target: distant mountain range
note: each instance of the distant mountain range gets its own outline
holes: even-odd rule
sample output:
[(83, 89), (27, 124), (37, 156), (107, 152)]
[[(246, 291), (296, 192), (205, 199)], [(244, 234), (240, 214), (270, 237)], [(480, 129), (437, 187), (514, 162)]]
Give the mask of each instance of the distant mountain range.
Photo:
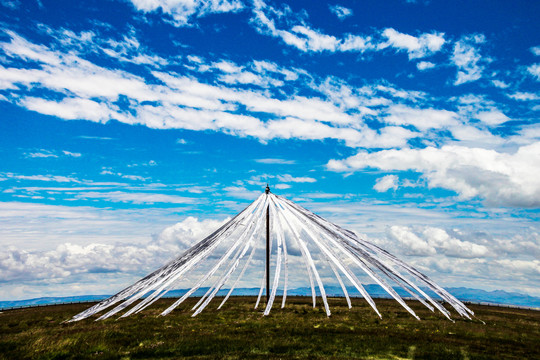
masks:
[[(489, 291), (460, 287), (456, 288), (446, 288), (449, 292), (460, 300), (474, 302), (480, 302), (538, 308), (540, 309), (540, 298), (524, 294), (509, 292), (502, 290)], [(111, 295), (84, 295), (80, 296), (60, 297), (45, 297), (32, 299), (12, 301), (0, 301), (0, 310), (16, 307), (21, 307), (58, 304), (66, 303), (99, 301), (109, 297)], [(379, 285), (372, 284), (365, 286), (367, 292), (374, 298), (391, 298)], [(239, 288), (234, 291), (233, 295), (240, 296), (254, 296), (258, 295), (259, 288)], [(303, 287), (288, 290), (288, 295), (295, 296), (311, 296), (311, 289), (308, 287)], [(328, 296), (333, 297), (339, 297), (343, 296), (341, 287), (329, 286), (325, 288)], [(180, 290), (173, 290), (168, 293), (166, 297), (180, 297), (189, 290), (182, 289)], [(359, 292), (353, 287), (347, 288), (351, 297), (360, 297)], [(395, 288), (399, 295), (406, 298), (411, 296), (400, 288)], [(209, 288), (202, 288), (195, 292), (193, 296), (202, 296)], [(228, 292), (228, 288), (218, 291), (218, 296), (224, 296)], [(428, 294), (437, 298), (433, 293), (427, 289), (422, 289)], [(282, 295), (282, 291), (278, 291), (278, 295)]]

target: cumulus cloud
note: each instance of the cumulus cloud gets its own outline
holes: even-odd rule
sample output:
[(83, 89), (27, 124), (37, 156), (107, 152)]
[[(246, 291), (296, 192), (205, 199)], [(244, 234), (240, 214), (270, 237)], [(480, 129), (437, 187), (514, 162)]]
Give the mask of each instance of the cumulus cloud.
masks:
[(451, 236), (443, 229), (432, 227), (426, 227), (422, 232), (423, 236), (431, 246), (432, 246), (438, 251), (443, 253), (448, 256), (467, 258), (473, 258), (484, 257), (490, 254), (488, 247), (468, 241), (464, 241)]
[(451, 257), (466, 258), (480, 258), (494, 255), (487, 246), (464, 240), (459, 239), (450, 235), (446, 230), (440, 228), (427, 226), (418, 228), (413, 228), (405, 226), (391, 226), (388, 230), (388, 234), (391, 239), (397, 241), (407, 255), (422, 256), (431, 256), (439, 254)]
[(435, 66), (435, 64), (431, 62), (426, 61), (422, 61), (418, 63), (417, 64), (417, 69), (421, 71), (422, 71), (434, 68)]
[[(497, 136), (486, 130), (485, 126), (490, 127), (497, 126), (510, 120), (510, 118), (499, 109), (495, 102), (483, 95), (467, 94), (454, 99), (458, 104), (458, 112), (464, 123), (457, 126), (452, 127), (451, 130), (455, 138), (461, 140), (464, 135), (467, 138), (467, 131), (470, 135), (468, 137), (471, 138), (481, 134), (486, 140), (490, 139), (491, 144), (495, 144), (500, 143), (502, 139), (497, 140)], [(470, 119), (476, 119), (480, 120), (481, 124), (476, 124)], [(491, 147), (487, 144), (490, 142), (486, 142), (487, 147)]]
[(540, 172), (540, 142), (521, 147), (513, 154), (478, 148), (469, 148), (461, 146), (444, 146), (440, 148), (428, 147), (424, 149), (418, 149), (384, 150), (370, 153), (362, 152), (343, 160), (330, 160), (327, 165), (328, 170), (349, 172), (369, 168), (373, 168), (390, 171), (404, 171), (411, 170), (421, 173), (426, 180), (429, 187), (439, 187), (454, 191), (463, 199), (468, 199), (476, 197), (483, 199), (486, 204), (535, 208), (540, 207), (540, 179), (536, 174)]
[(485, 42), (485, 36), (479, 34), (477, 35), (467, 36), (463, 37), (455, 43), (452, 56), (450, 60), (458, 69), (456, 80), (454, 81), (454, 85), (460, 85), (469, 82), (475, 81), (481, 78), (484, 67), (482, 63), (484, 59), (481, 56), (477, 45)]
[(175, 251), (177, 252), (185, 250), (194, 245), (197, 241), (201, 240), (215, 230), (222, 224), (229, 220), (229, 218), (222, 220), (214, 220), (210, 219), (200, 220), (197, 218), (189, 216), (182, 221), (166, 228), (158, 235), (154, 237), (153, 245), (160, 246), (168, 246), (172, 245), (176, 247)]
[(385, 192), (391, 189), (396, 190), (398, 189), (399, 185), (399, 178), (395, 175), (387, 175), (385, 176), (380, 178), (376, 180), (376, 183), (373, 187), (376, 191), (381, 192)]
[(405, 226), (391, 226), (388, 231), (388, 235), (391, 239), (399, 242), (401, 246), (405, 247), (405, 253), (408, 255), (415, 255), (420, 256), (433, 255), (436, 253), (436, 249), (430, 245), (429, 245), (427, 241), (421, 238), (407, 227)]
[(166, 228), (151, 241), (144, 244), (112, 244), (94, 243), (83, 245), (64, 243), (57, 246), (54, 250), (40, 251), (28, 251), (12, 246), (7, 249), (0, 251), (0, 282), (27, 281), (43, 279), (67, 279), (78, 274), (123, 273), (134, 273), (138, 274), (152, 270), (156, 267), (160, 266), (172, 256), (177, 256), (210, 233), (220, 225), (223, 221), (209, 220), (199, 220), (192, 217), (188, 217), (181, 222)]
[[(449, 286), (456, 285), (461, 286), (465, 283), (471, 284), (475, 287), (493, 290), (503, 288), (508, 291), (517, 290), (521, 292), (526, 291), (531, 294), (538, 294), (538, 255), (540, 251), (540, 238), (537, 231), (530, 229), (524, 232), (512, 230), (494, 236), (492, 227), (489, 231), (479, 231), (477, 222), (473, 229), (466, 230), (436, 226), (414, 225), (397, 225), (387, 227), (385, 235), (377, 240), (381, 246), (393, 252), (418, 268), (424, 270), (434, 278), (440, 277), (445, 279), (445, 284)], [(516, 282), (517, 278), (527, 279), (531, 286), (525, 286)]]
[[(87, 207), (65, 207), (22, 203), (14, 204), (0, 203), (0, 232), (4, 241), (13, 238), (0, 253), (0, 280), (5, 288), (9, 283), (36, 286), (36, 282), (46, 279), (49, 284), (60, 283), (70, 296), (74, 293), (110, 293), (120, 289), (180, 254), (220, 226), (225, 220), (203, 220), (189, 217), (172, 226), (160, 225), (151, 239), (147, 238), (148, 229), (164, 216), (147, 212), (136, 215), (131, 211), (94, 209)], [(478, 281), (488, 273), (503, 281), (507, 278), (515, 283), (515, 276), (537, 277), (536, 259), (540, 256), (540, 236), (534, 230), (534, 224), (525, 231), (524, 227), (513, 222), (507, 224), (503, 221), (490, 221), (478, 227), (478, 222), (460, 218), (463, 226), (473, 225), (475, 230), (463, 231), (453, 228), (449, 229), (434, 225), (405, 225), (410, 221), (418, 223), (447, 220), (447, 212), (442, 218), (433, 212), (412, 207), (400, 209), (395, 207), (378, 204), (371, 206), (364, 204), (359, 207), (355, 200), (353, 214), (354, 221), (361, 223), (358, 219), (358, 212), (367, 212), (370, 219), (376, 212), (375, 222), (386, 224), (400, 212), (410, 215), (407, 219), (399, 217), (399, 225), (389, 227), (381, 244), (388, 250), (401, 256), (412, 256), (407, 260), (436, 278), (443, 272), (448, 286), (452, 280), (460, 284), (482, 284)], [(339, 214), (339, 223), (347, 220), (347, 206), (342, 205), (334, 206), (320, 204), (326, 213)], [(36, 234), (40, 234), (39, 248), (28, 246), (18, 246), (22, 237), (35, 240)], [(29, 233), (13, 235), (13, 222), (25, 223)], [(246, 276), (249, 280), (260, 279), (259, 274)], [(492, 235), (500, 227), (505, 227), (500, 235)], [(29, 292), (21, 292), (17, 297), (28, 297)], [(326, 196), (344, 197), (339, 194), (319, 194)], [(306, 286), (305, 277), (297, 285)], [(52, 294), (53, 288), (47, 287), (47, 293)], [(10, 290), (5, 290), (6, 297), (11, 296)], [(86, 286), (86, 282), (95, 284), (90, 288)], [(305, 195), (314, 199), (317, 195)], [(481, 228), (490, 230), (482, 233)], [(37, 291), (36, 296), (44, 296)], [(507, 276), (511, 272), (513, 279)]]

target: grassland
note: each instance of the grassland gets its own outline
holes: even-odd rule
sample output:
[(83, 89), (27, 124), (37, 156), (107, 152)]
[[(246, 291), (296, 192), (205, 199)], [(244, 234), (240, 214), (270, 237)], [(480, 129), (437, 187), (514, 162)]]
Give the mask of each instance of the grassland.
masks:
[(188, 357), (196, 359), (347, 359), (351, 358), (368, 359), (540, 359), (540, 312), (536, 311), (483, 306), (470, 306), (485, 323), (457, 318), (454, 324), (441, 315), (432, 313), (416, 302), (408, 302), (423, 320), (418, 322), (397, 304), (389, 300), (376, 300), (384, 319), (379, 319), (362, 299), (353, 299), (353, 309), (349, 311), (343, 299), (330, 299), (332, 316), (327, 318), (322, 308), (312, 309), (307, 298), (290, 298), (285, 309), (276, 309), (267, 317), (263, 317), (261, 312), (253, 309), (255, 298), (233, 298), (219, 311), (210, 306), (197, 317), (191, 318), (189, 310), (196, 300), (190, 299), (177, 310), (166, 317), (157, 316), (173, 299), (164, 299), (138, 315), (123, 319), (110, 319), (98, 322), (88, 319), (76, 323), (62, 324), (64, 320), (87, 308), (90, 304), (76, 304), (12, 310), (0, 313), (0, 359), (118, 359), (177, 358)]

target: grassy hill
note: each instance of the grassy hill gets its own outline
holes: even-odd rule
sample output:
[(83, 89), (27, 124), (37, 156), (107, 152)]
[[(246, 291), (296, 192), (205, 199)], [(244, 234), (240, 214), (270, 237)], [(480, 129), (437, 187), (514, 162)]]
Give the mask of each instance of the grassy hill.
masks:
[(332, 316), (327, 318), (322, 308), (312, 309), (309, 298), (289, 298), (285, 309), (276, 309), (267, 317), (262, 317), (260, 310), (252, 310), (256, 299), (249, 297), (230, 298), (222, 310), (216, 311), (219, 298), (197, 317), (191, 319), (189, 310), (197, 299), (190, 299), (166, 318), (157, 315), (175, 299), (163, 299), (140, 314), (124, 319), (96, 322), (90, 319), (75, 323), (61, 324), (65, 320), (88, 307), (92, 304), (74, 304), (12, 310), (0, 313), (0, 359), (79, 359), (83, 358), (102, 359), (178, 358), (189, 357), (196, 359), (237, 359), (252, 358), (301, 359), (305, 358), (336, 359), (360, 358), (369, 359), (540, 359), (540, 311), (471, 305), (477, 317), (485, 322), (457, 319), (454, 324), (439, 314), (432, 313), (417, 302), (407, 302), (423, 320), (417, 321), (392, 300), (380, 299), (376, 300), (384, 319), (379, 319), (362, 299), (353, 299), (353, 309), (349, 310), (343, 298), (330, 299)]

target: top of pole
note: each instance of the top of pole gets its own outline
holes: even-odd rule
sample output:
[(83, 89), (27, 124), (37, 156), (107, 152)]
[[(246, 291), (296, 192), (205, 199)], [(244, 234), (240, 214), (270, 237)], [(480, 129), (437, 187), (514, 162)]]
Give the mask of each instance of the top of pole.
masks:
[(267, 194), (271, 193), (270, 192), (270, 189), (268, 183), (265, 190), (266, 195)]

